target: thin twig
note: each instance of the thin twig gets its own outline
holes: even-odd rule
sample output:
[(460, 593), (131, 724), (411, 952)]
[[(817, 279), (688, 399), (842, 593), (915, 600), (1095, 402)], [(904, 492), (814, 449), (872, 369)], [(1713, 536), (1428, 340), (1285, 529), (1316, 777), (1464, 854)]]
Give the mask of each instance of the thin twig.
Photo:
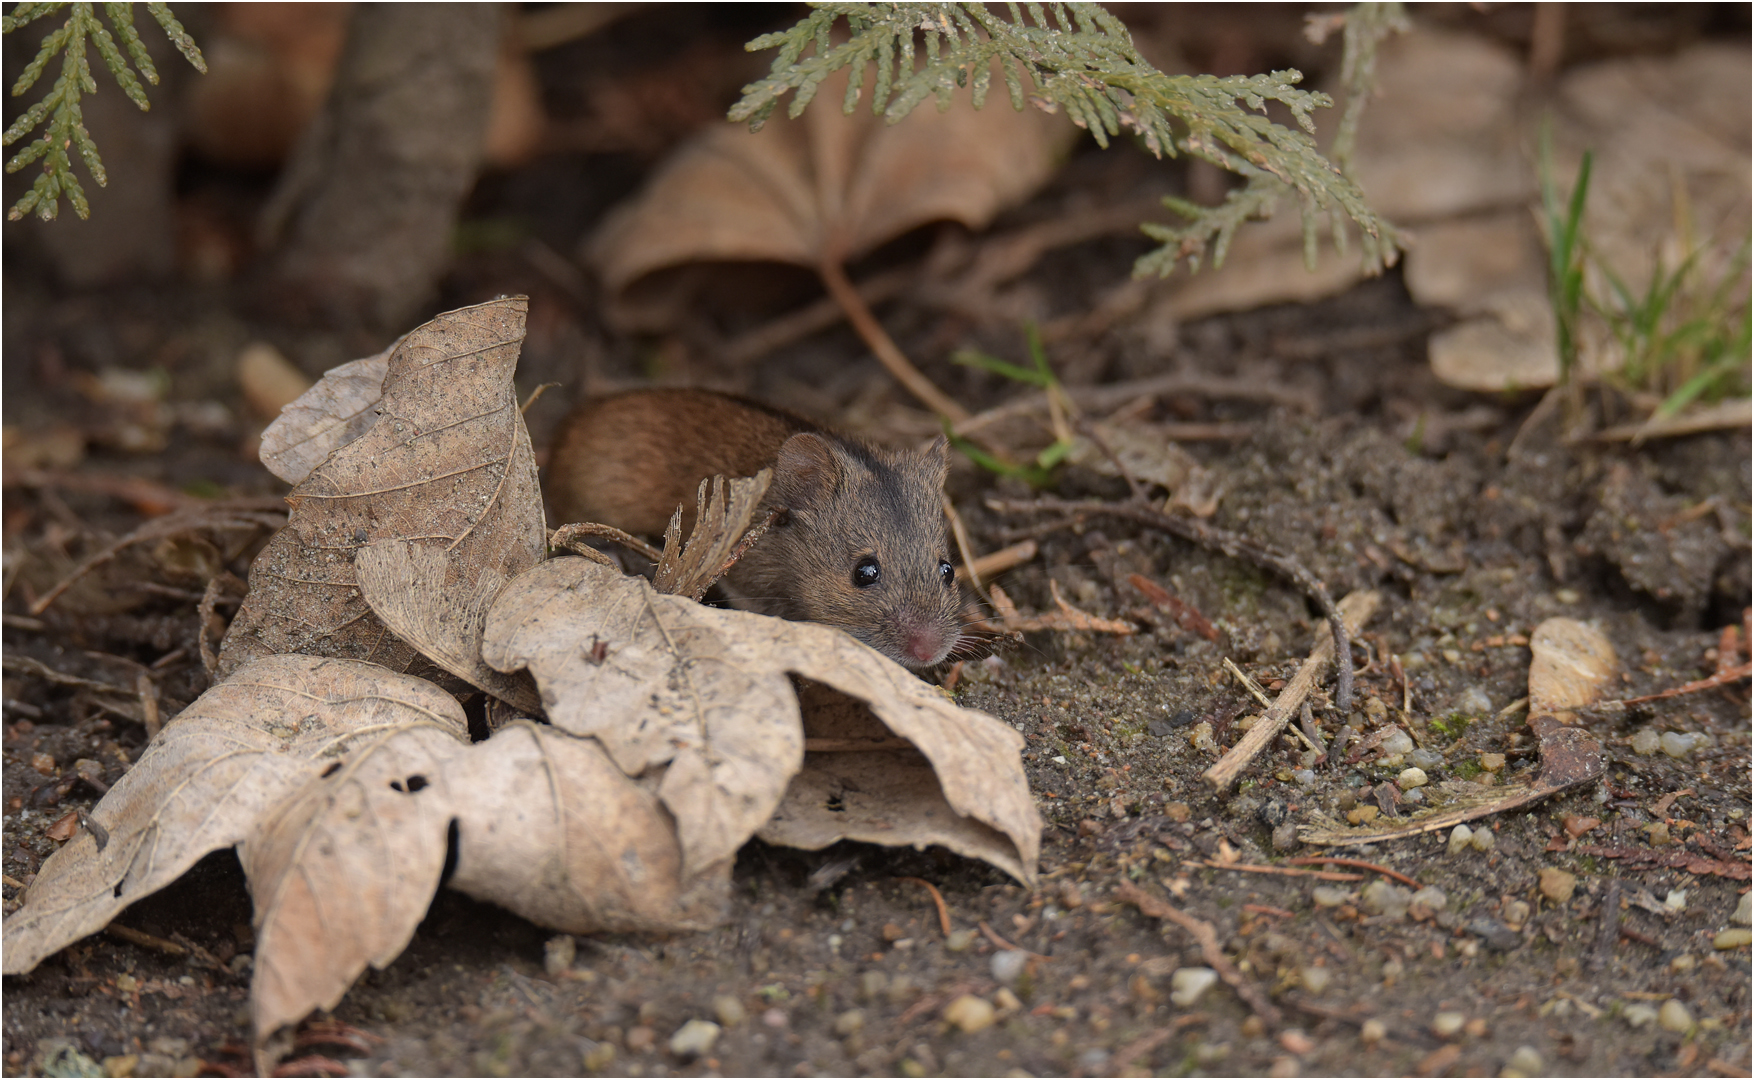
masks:
[(917, 399), (938, 414), (955, 422), (967, 420), (971, 415), (966, 409), (943, 393), (911, 363), (878, 322), (856, 289), (850, 283), (837, 259), (831, 256), (822, 260), (818, 267), (819, 273), (830, 294), (843, 309), (855, 330), (888, 372)]
[(1378, 864), (1364, 860), (1352, 858), (1327, 856), (1306, 856), (1286, 860), (1290, 865), (1340, 865), (1365, 870), (1379, 874), (1416, 889), (1422, 887), (1419, 882), (1408, 876)]
[(1211, 924), (1187, 914), (1150, 894), (1130, 881), (1123, 879), (1115, 893), (1116, 899), (1132, 904), (1148, 917), (1170, 920), (1191, 934), (1199, 945), (1204, 959), (1262, 1020), (1270, 1026), (1278, 1026), (1282, 1015), (1264, 992), (1245, 977), (1226, 956)]
[(935, 885), (925, 879), (916, 877), (898, 877), (898, 881), (918, 884), (926, 888), (930, 894), (935, 904), (939, 918), (942, 933), (947, 937), (951, 934), (952, 930), (950, 919), (946, 903), (942, 895)]
[(1171, 515), (1133, 504), (1089, 502), (1077, 503), (1043, 496), (1032, 501), (990, 500), (987, 506), (1001, 513), (1030, 513), (1053, 512), (1069, 515), (1072, 520), (1088, 516), (1116, 517), (1146, 525), (1275, 572), (1291, 580), (1319, 606), (1331, 627), (1337, 671), (1335, 701), (1341, 712), (1350, 712), (1353, 683), (1353, 674), (1347, 625), (1324, 583), (1294, 559), (1271, 550), (1246, 537), (1210, 526), (1192, 517)]
[(1042, 961), (1052, 961), (1053, 957), (1038, 953), (1032, 951), (1013, 944), (995, 931), (985, 920), (977, 922), (979, 927), (988, 940), (1001, 949), (1009, 951), (1021, 952), (1031, 959)]

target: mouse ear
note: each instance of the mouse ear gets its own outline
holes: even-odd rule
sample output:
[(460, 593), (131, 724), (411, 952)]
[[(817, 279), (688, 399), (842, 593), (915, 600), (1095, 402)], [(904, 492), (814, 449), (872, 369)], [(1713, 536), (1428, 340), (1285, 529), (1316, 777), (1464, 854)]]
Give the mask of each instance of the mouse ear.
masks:
[(948, 452), (950, 443), (946, 436), (940, 435), (920, 453), (929, 473), (935, 478), (934, 488), (942, 488), (948, 474), (949, 466)]
[(771, 490), (779, 503), (789, 509), (823, 502), (832, 494), (839, 481), (841, 470), (829, 441), (819, 433), (805, 432), (791, 436), (781, 447), (775, 465), (775, 474)]

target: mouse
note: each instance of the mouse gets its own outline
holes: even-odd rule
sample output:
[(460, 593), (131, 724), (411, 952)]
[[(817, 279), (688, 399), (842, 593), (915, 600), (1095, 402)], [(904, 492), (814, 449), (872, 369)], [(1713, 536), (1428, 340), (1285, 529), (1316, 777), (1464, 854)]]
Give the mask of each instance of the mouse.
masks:
[(712, 390), (677, 389), (637, 390), (586, 400), (564, 420), (549, 453), (547, 494), (556, 522), (596, 522), (648, 537), (659, 536), (678, 507), (684, 510), (683, 536), (692, 528), (698, 484), (715, 475), (744, 478), (770, 467), (774, 475), (756, 520), (777, 511), (773, 524), (726, 575), (725, 590), (734, 606), (774, 616), (835, 626), (907, 668), (920, 669), (940, 664), (963, 644), (964, 604), (950, 556), (941, 496), (949, 465), (947, 440), (942, 436), (922, 450), (888, 448), (819, 427), (783, 410)]

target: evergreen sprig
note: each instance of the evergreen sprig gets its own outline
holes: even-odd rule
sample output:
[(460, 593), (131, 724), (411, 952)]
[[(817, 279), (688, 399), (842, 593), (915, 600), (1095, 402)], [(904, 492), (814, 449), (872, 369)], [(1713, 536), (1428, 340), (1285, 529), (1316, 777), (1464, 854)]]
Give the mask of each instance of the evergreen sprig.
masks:
[[(14, 221), (33, 211), (45, 221), (56, 217), (61, 196), (65, 194), (80, 218), (89, 218), (89, 204), (73, 168), (69, 151), (74, 149), (99, 187), (108, 180), (96, 147), (83, 122), (81, 96), (98, 91), (85, 48), (90, 40), (125, 94), (144, 112), (151, 107), (139, 79), (156, 86), (160, 78), (134, 25), (131, 3), (106, 3), (102, 5), (115, 34), (97, 17), (93, 3), (23, 2), (0, 19), (0, 33), (9, 33), (62, 8), (71, 8), (65, 23), (45, 36), (38, 53), (13, 84), (12, 96), (23, 96), (57, 55), (62, 57), (61, 72), (49, 94), (26, 110), (0, 137), (0, 145), (10, 146), (48, 120), (42, 136), (29, 142), (5, 164), (11, 174), (41, 160), (42, 174), (7, 214)], [(199, 48), (164, 3), (147, 3), (147, 9), (182, 55), (201, 73), (207, 69)], [(139, 76), (128, 66), (131, 58)]]
[[(1155, 157), (1185, 153), (1241, 175), (1247, 182), (1214, 209), (1171, 198), (1165, 204), (1190, 220), (1179, 229), (1146, 223), (1142, 229), (1164, 246), (1138, 259), (1134, 273), (1166, 275), (1184, 258), (1196, 269), (1210, 246), (1214, 265), (1221, 265), (1236, 228), (1246, 219), (1268, 217), (1282, 196), (1295, 192), (1303, 214), (1306, 262), (1314, 263), (1319, 216), (1330, 215), (1336, 247), (1345, 250), (1344, 217), (1360, 228), (1367, 268), (1375, 272), (1396, 259), (1399, 243), (1395, 229), (1370, 209), (1356, 183), (1319, 153), (1311, 111), (1334, 104), (1328, 95), (1299, 89), (1302, 75), (1293, 69), (1255, 76), (1164, 75), (1141, 57), (1123, 23), (1094, 3), (1006, 3), (1007, 17), (983, 3), (824, 3), (789, 30), (756, 38), (745, 46), (750, 50), (778, 49), (769, 77), (749, 85), (728, 116), (758, 131), (788, 93), (794, 95), (787, 112), (796, 119), (832, 72), (850, 67), (843, 111), (850, 114), (863, 94), (867, 67), (876, 69), (870, 90), (872, 111), (894, 123), (930, 96), (944, 109), (958, 88), (969, 88), (975, 108), (983, 106), (997, 66), (1014, 109), (1031, 104), (1048, 112), (1063, 111), (1103, 146), (1124, 131), (1134, 133)], [(1347, 70), (1368, 72), (1376, 41), (1400, 20), (1398, 5), (1363, 5), (1346, 16), (1359, 22), (1346, 33)], [(1275, 123), (1264, 114), (1269, 100), (1289, 108), (1299, 130)]]

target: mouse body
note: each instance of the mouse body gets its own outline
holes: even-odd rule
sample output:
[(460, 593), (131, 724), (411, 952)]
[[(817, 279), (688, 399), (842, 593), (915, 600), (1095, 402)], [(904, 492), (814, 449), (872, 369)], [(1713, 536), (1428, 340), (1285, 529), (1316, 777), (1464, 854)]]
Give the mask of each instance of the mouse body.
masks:
[(963, 603), (952, 565), (941, 498), (948, 467), (948, 443), (941, 437), (925, 450), (892, 450), (818, 428), (799, 417), (744, 399), (701, 389), (661, 389), (628, 392), (584, 402), (567, 418), (550, 453), (548, 496), (558, 522), (594, 521), (644, 536), (659, 536), (678, 505), (684, 508), (683, 536), (691, 528), (699, 481), (715, 475), (748, 476), (770, 466), (775, 473), (760, 512), (780, 511), (773, 525), (728, 573), (725, 582), (733, 603), (750, 611), (838, 627), (906, 667), (927, 667), (943, 661), (962, 639)]

